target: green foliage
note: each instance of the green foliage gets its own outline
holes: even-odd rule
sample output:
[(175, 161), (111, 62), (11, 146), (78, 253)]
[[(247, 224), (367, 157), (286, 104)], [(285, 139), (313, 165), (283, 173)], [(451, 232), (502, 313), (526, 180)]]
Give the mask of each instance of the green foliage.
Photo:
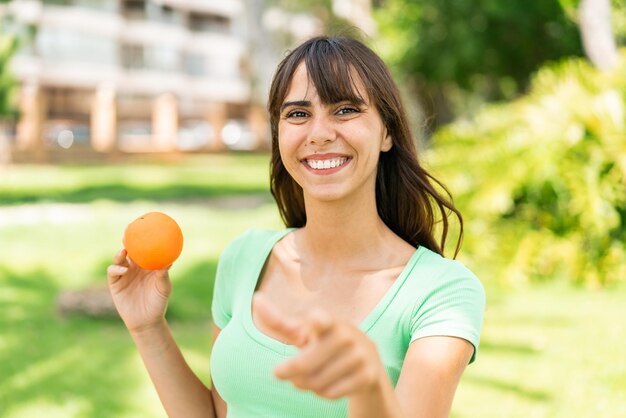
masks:
[(467, 250), (485, 263), (498, 266), (497, 275), (507, 281), (560, 277), (593, 286), (626, 280), (626, 82), (626, 54), (622, 56), (619, 66), (612, 73), (600, 73), (583, 60), (571, 60), (543, 68), (533, 77), (530, 95), (511, 103), (486, 107), (473, 121), (460, 121), (436, 134), (429, 158), (433, 166), (449, 184), (468, 220)]
[(504, 97), (512, 88), (518, 92), (526, 86), (529, 75), (545, 62), (565, 56), (582, 54), (578, 32), (575, 23), (566, 16), (558, 0), (527, 1), (517, 0), (505, 2), (490, 0), (387, 0), (377, 12), (382, 38), (382, 51), (387, 61), (401, 72), (407, 79), (416, 81), (426, 88), (440, 88), (449, 84), (455, 84), (467, 90), (478, 91), (488, 98)]
[(0, 33), (0, 119), (9, 116), (15, 116), (15, 92), (17, 85), (17, 81), (9, 70), (9, 62), (17, 48), (17, 41), (15, 37)]
[(626, 45), (626, 3), (622, 0), (612, 0), (612, 28), (618, 45)]

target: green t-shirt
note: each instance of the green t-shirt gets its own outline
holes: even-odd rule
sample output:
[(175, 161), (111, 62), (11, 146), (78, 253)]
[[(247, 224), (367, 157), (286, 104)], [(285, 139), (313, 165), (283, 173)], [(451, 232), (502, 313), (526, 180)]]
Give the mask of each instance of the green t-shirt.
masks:
[[(290, 382), (278, 380), (272, 372), (277, 365), (298, 352), (297, 347), (284, 344), (260, 332), (254, 324), (251, 313), (252, 297), (263, 267), (275, 244), (293, 229), (279, 231), (250, 230), (233, 241), (222, 253), (218, 266), (212, 308), (213, 320), (221, 330), (212, 350), (210, 362), (213, 383), (228, 406), (228, 418), (321, 418), (347, 417), (347, 399), (329, 400), (319, 397), (312, 392), (296, 389)], [(485, 301), (484, 289), (479, 280), (460, 262), (444, 258), (424, 247), (419, 247), (412, 256), (403, 271), (376, 306), (359, 325), (360, 329), (376, 343), (382, 361), (393, 384), (397, 382), (409, 344), (418, 338), (437, 335), (460, 337), (474, 344), (475, 350), (470, 363), (474, 360), (482, 326)]]

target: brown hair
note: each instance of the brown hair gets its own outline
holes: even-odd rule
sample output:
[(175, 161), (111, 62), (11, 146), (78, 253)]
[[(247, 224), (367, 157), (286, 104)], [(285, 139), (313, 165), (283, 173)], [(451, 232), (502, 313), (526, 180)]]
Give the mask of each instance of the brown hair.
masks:
[[(322, 36), (308, 40), (289, 53), (278, 66), (271, 85), (268, 104), (272, 139), (272, 153), (270, 167), (271, 192), (276, 201), (282, 218), (287, 227), (302, 227), (307, 223), (302, 189), (293, 179), (284, 167), (280, 155), (278, 141), (278, 125), (282, 103), (288, 91), (294, 72), (301, 62), (305, 63), (309, 80), (313, 83), (323, 104), (331, 104), (346, 100), (354, 102), (362, 101), (351, 75), (353, 70), (359, 76), (370, 97), (371, 104), (375, 105), (393, 142), (393, 146), (388, 152), (381, 152), (377, 170), (376, 199), (378, 214), (387, 226), (399, 236), (415, 247), (422, 246), (443, 255), (449, 225), (448, 216), (453, 212), (459, 220), (460, 228), (455, 254), (459, 251), (463, 234), (463, 223), (461, 214), (454, 206), (449, 192), (444, 185), (433, 177), (419, 164), (416, 147), (409, 128), (407, 115), (400, 98), (400, 93), (385, 64), (374, 52), (358, 40), (347, 37), (326, 37)], [(442, 229), (440, 243), (434, 238), (434, 230), (438, 221), (435, 215), (437, 209), (441, 214)], [(439, 194), (434, 184), (442, 188), (448, 197)]]

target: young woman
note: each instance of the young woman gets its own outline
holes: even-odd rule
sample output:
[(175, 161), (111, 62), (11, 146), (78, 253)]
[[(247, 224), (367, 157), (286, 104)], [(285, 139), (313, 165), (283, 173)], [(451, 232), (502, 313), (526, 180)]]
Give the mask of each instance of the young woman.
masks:
[[(167, 271), (142, 271), (121, 250), (108, 270), (109, 283), (116, 306), (132, 335), (167, 412), (170, 417), (351, 417), (447, 417), (455, 391), (466, 365), (474, 360), (482, 325), (485, 297), (481, 282), (459, 262), (442, 257), (450, 213), (461, 215), (433, 184), (439, 184), (420, 165), (397, 88), (381, 58), (359, 41), (348, 38), (316, 37), (295, 48), (279, 65), (270, 90), (269, 109), (272, 132), (271, 190), (287, 228), (280, 231), (252, 230), (234, 240), (222, 253), (218, 267), (212, 310), (215, 324), (211, 360), (212, 389), (205, 387), (186, 364), (168, 329), (164, 315), (171, 286)], [(439, 242), (433, 232), (438, 221), (443, 225)]]

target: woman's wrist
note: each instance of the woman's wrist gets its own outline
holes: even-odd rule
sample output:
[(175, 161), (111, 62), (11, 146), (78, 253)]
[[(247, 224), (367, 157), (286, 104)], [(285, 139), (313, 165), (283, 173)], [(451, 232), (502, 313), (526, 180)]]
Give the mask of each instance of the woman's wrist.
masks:
[(354, 393), (348, 397), (349, 405), (349, 418), (367, 418), (371, 417), (384, 418), (399, 418), (403, 417), (394, 391), (393, 386), (382, 365), (381, 365), (378, 377), (369, 385)]
[(362, 403), (363, 402), (368, 402), (372, 400), (381, 398), (385, 393), (384, 389), (385, 385), (384, 379), (387, 377), (380, 375), (380, 376), (361, 389), (352, 393), (352, 394), (347, 397), (351, 401)]
[(155, 322), (138, 327), (134, 328), (129, 328), (129, 332), (134, 340), (137, 342), (145, 341), (148, 342), (158, 342), (159, 340), (163, 340), (165, 336), (169, 335), (169, 328), (166, 320), (163, 318)]

